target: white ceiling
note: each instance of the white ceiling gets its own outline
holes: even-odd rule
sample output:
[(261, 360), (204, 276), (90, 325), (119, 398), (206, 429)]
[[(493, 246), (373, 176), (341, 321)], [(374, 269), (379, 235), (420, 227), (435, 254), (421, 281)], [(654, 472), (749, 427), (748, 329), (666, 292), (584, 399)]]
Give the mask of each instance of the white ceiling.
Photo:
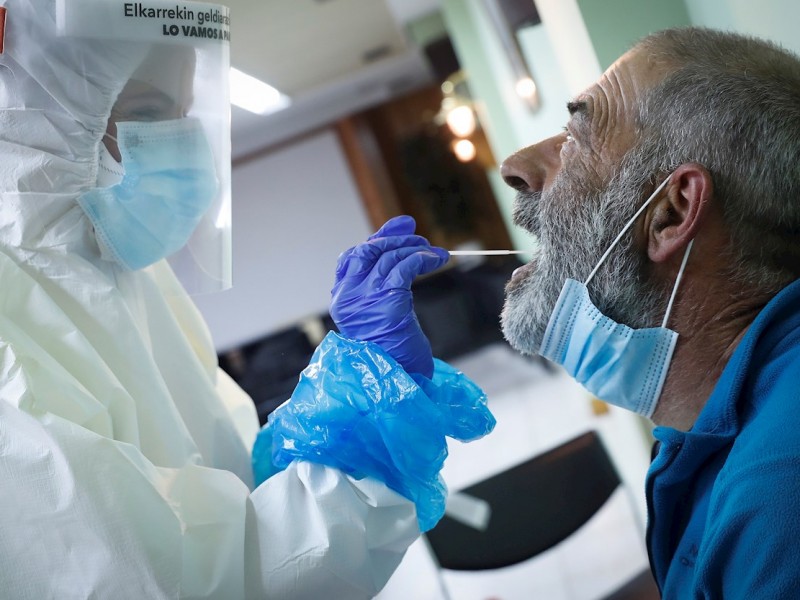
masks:
[(280, 142), (430, 82), (431, 75), (421, 50), (408, 40), (405, 31), (405, 24), (439, 9), (440, 0), (222, 0), (231, 10), (231, 65), (276, 87), (292, 99), (291, 107), (272, 115), (259, 116), (234, 107), (232, 116), (233, 158)]

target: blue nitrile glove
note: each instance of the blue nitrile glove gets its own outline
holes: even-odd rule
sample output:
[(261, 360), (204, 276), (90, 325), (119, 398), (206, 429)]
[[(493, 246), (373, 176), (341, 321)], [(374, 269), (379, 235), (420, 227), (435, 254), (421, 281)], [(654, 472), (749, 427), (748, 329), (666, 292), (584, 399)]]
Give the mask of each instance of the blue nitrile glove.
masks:
[(444, 265), (450, 257), (446, 250), (432, 246), (425, 238), (414, 234), (415, 222), (411, 216), (400, 216), (391, 219), (365, 242), (347, 250), (339, 258), (331, 300), (330, 313), (341, 334), (349, 339), (373, 342), (387, 352), (409, 373), (418, 373), (430, 379), (433, 372), (433, 360), (430, 343), (421, 328), (414, 311), (411, 284), (416, 276), (430, 272)]

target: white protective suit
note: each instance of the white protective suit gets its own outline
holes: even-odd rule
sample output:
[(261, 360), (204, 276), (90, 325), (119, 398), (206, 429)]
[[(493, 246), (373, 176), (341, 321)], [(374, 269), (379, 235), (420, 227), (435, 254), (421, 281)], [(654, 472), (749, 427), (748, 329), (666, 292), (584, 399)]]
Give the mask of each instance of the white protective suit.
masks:
[(0, 597), (16, 600), (58, 598), (300, 598), (329, 599), (370, 598), (381, 588), (419, 532), (413, 504), (374, 480), (355, 481), (333, 469), (297, 462), (253, 491), (249, 453), (258, 425), (252, 402), (216, 365), (216, 357), (205, 325), (164, 261), (145, 271), (127, 272), (101, 257), (90, 223), (75, 199), (96, 183), (99, 148), (111, 106), (138, 59), (120, 45), (95, 41), (80, 45), (53, 37), (54, 0), (0, 0), (8, 10), (4, 54), (0, 54), (0, 411)]

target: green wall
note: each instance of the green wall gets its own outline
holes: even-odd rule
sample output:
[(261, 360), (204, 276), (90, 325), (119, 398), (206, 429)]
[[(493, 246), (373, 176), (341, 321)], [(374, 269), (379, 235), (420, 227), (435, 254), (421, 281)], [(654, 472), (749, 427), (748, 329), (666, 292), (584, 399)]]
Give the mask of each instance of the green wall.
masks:
[(449, 34), (441, 12), (435, 11), (416, 20), (408, 24), (406, 30), (409, 37), (418, 47), (422, 48), (429, 43)]
[(617, 58), (623, 54), (640, 38), (654, 31), (671, 27), (690, 25), (689, 13), (683, 0), (578, 0), (578, 4), (602, 69), (608, 68)]
[(800, 55), (800, 0), (576, 0), (580, 9), (602, 68), (607, 68), (639, 38), (655, 30), (677, 26), (696, 25), (738, 32), (762, 37), (776, 42)]
[(795, 0), (703, 0), (685, 0), (693, 24), (715, 28), (736, 31), (769, 39), (800, 55), (800, 34), (797, 29), (800, 24), (800, 1)]

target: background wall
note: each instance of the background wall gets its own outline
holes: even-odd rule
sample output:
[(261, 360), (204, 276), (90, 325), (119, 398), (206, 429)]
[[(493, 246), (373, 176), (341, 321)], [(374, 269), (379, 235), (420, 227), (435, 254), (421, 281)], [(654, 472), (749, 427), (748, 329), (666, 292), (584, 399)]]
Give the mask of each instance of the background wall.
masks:
[(233, 203), (233, 288), (225, 292), (195, 298), (197, 305), (208, 322), (217, 350), (221, 352), (293, 324), (300, 320), (327, 312), (337, 257), (342, 251), (366, 238), (371, 230), (356, 187), (336, 135), (332, 130), (324, 130), (235, 166), (232, 173)]
[(767, 38), (782, 45), (786, 48), (800, 54), (800, 36), (797, 29), (800, 24), (800, 3), (796, 0), (764, 0), (757, 2), (750, 0), (685, 0), (689, 15), (693, 24), (721, 29), (731, 30)]
[(659, 29), (690, 25), (689, 16), (684, 0), (578, 0), (579, 7), (587, 27), (602, 69), (605, 69), (624, 53), (641, 37)]

